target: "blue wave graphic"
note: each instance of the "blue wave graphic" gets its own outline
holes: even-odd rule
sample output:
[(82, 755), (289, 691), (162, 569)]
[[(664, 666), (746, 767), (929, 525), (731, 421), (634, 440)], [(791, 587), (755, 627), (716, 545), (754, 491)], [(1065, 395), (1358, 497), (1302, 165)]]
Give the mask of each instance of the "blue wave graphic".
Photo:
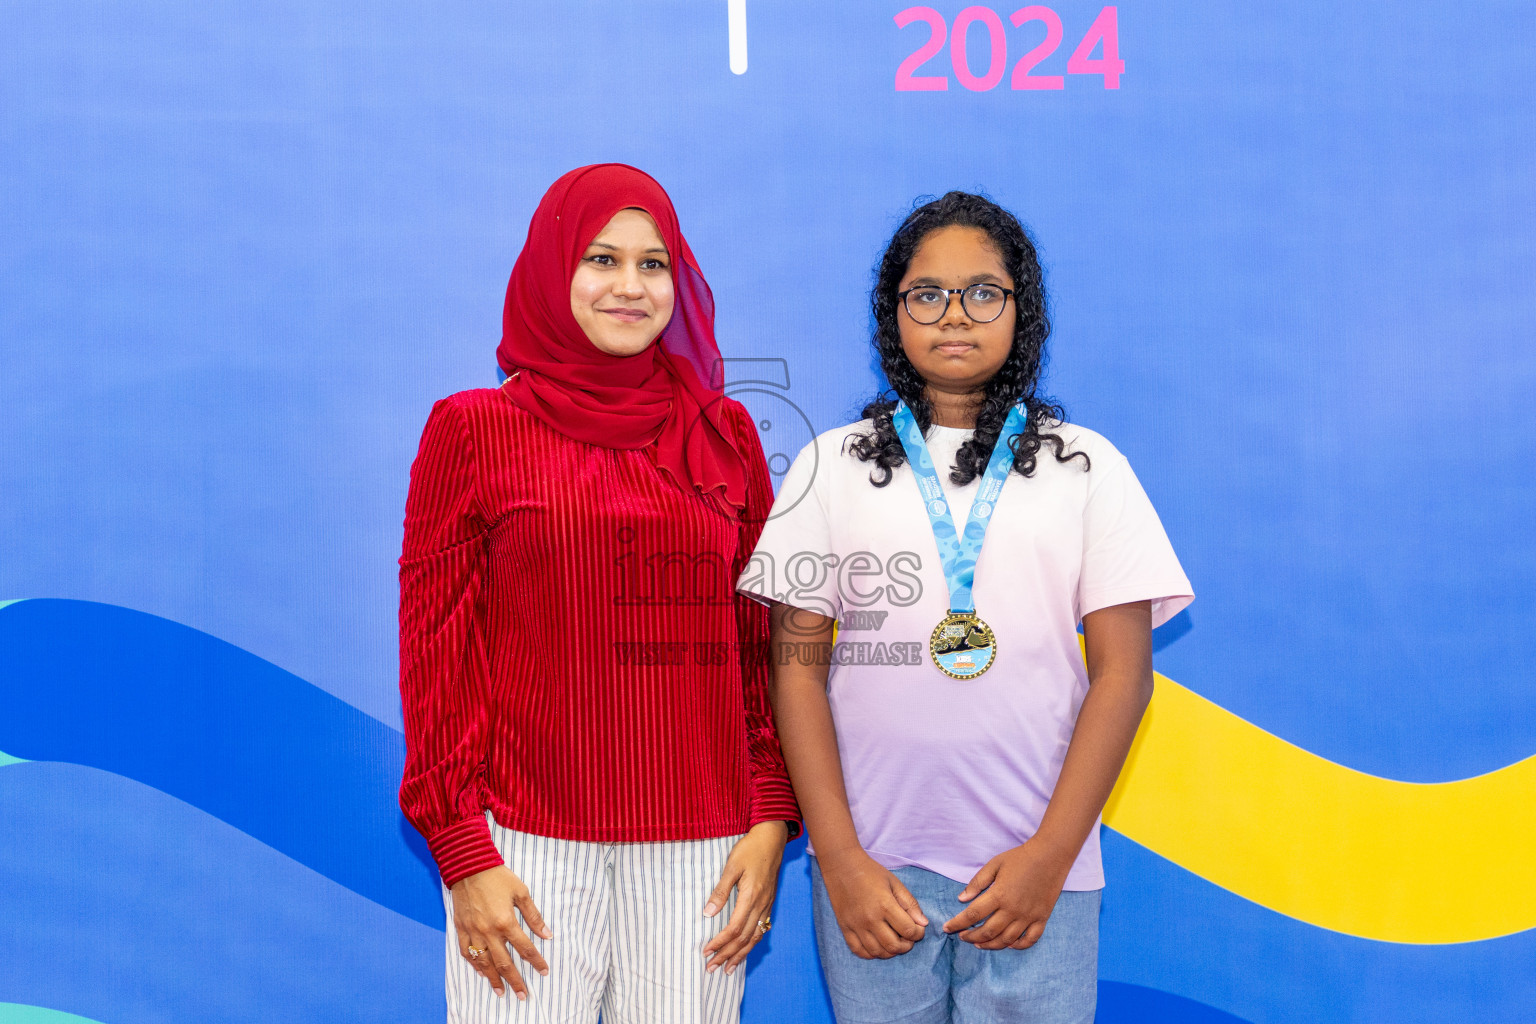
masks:
[(443, 933), (401, 916), (330, 880), (194, 807), (132, 780), (69, 763), (25, 763), (0, 769), (0, 803), (6, 824), (0, 830), (0, 999), (60, 1010), (110, 1024), (329, 1022), (409, 1022), (443, 1020)]
[(0, 1003), (0, 1024), (102, 1024), (83, 1017), (41, 1007), (11, 1003)]
[(1190, 999), (1142, 986), (1101, 980), (1098, 987), (1098, 1005), (1095, 1024), (1250, 1024), (1243, 1019)]
[[(435, 871), (420, 839), (397, 811), (394, 791), (405, 756), (402, 735), (303, 680), (212, 636), (154, 616), (86, 601), (32, 600), (0, 606), (0, 752), (25, 761), (0, 768), (0, 997), (124, 1024), (161, 1020), (410, 1020), (440, 1017), (442, 913)], [(1392, 1024), (1474, 1018), (1487, 1023), (1525, 1021), (1522, 1008), (1536, 1003), (1536, 932), (1448, 948), (1387, 945), (1322, 931), (1247, 903), (1107, 830), (1103, 838), (1108, 875), (1101, 962), (1115, 978), (1101, 983), (1101, 1023), (1231, 1024), (1268, 1019), (1279, 1005), (1297, 1019)], [(830, 1020), (810, 934), (806, 872), (798, 845), (788, 853), (774, 938), (753, 956), (744, 1020)], [(108, 989), (59, 950), (79, 948), (82, 935), (106, 935)], [(354, 1010), (358, 959), (380, 965)], [(197, 966), (214, 954), (226, 970), (214, 978)]]
[(1441, 1024), (1448, 1021), (1474, 1021), (1478, 1024), (1531, 1024), (1536, 998), (1536, 930), (1484, 941), (1444, 946), (1421, 946), (1377, 942), (1320, 929), (1243, 900), (1151, 852), (1107, 828), (1102, 835), (1107, 885), (1101, 927), (1100, 967), (1116, 981), (1168, 991), (1252, 1021), (1348, 1022), (1352, 1024)]
[(439, 884), (425, 844), (397, 809), (396, 792), (406, 752), (402, 734), (286, 671), (224, 641), (173, 621), (115, 606), (71, 600), (24, 600), (0, 609), (0, 751), (31, 761), (60, 761), (94, 767), (142, 782), (217, 817), (370, 900), (438, 930), (444, 926)]

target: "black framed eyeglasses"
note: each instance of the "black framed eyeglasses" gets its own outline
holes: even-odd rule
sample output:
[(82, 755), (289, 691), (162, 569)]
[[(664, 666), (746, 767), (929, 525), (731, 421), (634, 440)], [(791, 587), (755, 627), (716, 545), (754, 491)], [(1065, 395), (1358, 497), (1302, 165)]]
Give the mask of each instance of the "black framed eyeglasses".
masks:
[(1014, 290), (990, 283), (976, 283), (962, 289), (946, 289), (935, 286), (920, 286), (897, 293), (897, 297), (903, 304), (909, 316), (917, 323), (927, 325), (938, 323), (946, 315), (950, 302), (950, 296), (958, 294), (964, 313), (977, 323), (988, 323), (997, 319), (1005, 309), (1008, 297), (1014, 295)]

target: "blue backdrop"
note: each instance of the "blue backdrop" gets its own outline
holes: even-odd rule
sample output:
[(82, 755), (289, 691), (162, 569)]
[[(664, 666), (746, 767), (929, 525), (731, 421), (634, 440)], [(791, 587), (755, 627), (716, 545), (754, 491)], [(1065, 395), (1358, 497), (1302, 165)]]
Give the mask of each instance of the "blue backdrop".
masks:
[[(442, 917), (430, 861), (392, 803), (402, 760), (395, 654), (396, 569), (407, 469), (433, 399), (493, 381), (504, 282), (542, 189), (573, 165), (615, 159), (644, 167), (668, 187), (719, 304), (719, 336), (728, 357), (784, 360), (740, 396), (763, 414), (767, 452), (793, 454), (810, 434), (851, 420), (875, 386), (866, 309), (871, 262), (916, 195), (979, 187), (1018, 212), (1039, 237), (1054, 305), (1050, 390), (1127, 454), (1157, 506), (1201, 599), (1158, 638), (1158, 670), (1284, 741), (1368, 774), (1425, 784), (1495, 772), (1536, 752), (1530, 664), (1536, 663), (1535, 426), (1536, 106), (1527, 80), (1536, 9), (1527, 4), (1342, 6), (1309, 0), (1118, 6), (1073, 0), (1027, 10), (869, 3), (566, 0), (560, 3), (109, 2), (4, 0), (0, 14), (0, 601), (0, 651), (0, 1021), (423, 1021), (441, 1013)], [(1265, 908), (1108, 831), (1100, 1021), (1525, 1021), (1536, 1001), (1531, 930), (1464, 943), (1392, 943), (1328, 930)], [(774, 933), (750, 964), (749, 1021), (830, 1021), (810, 941), (806, 861), (798, 844), (787, 861)]]

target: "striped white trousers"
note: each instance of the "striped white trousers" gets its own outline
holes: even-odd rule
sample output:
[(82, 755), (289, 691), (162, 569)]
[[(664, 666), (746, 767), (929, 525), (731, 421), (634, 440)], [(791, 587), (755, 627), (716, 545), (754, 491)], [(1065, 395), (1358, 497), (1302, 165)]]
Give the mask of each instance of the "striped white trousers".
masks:
[(541, 976), (512, 952), (529, 991), (527, 1001), (519, 1001), (509, 987), (501, 998), (460, 954), (453, 916), (451, 890), (443, 888), (447, 918), (446, 971), (447, 1020), (454, 1024), (592, 1024), (601, 1012), (603, 1024), (737, 1024), (747, 971), (706, 973), (702, 948), (728, 920), (736, 899), (713, 919), (701, 912), (738, 837), (659, 843), (591, 843), (555, 839), (506, 829), (491, 820), (492, 836), (507, 865), (526, 885), (554, 936), (548, 940), (531, 937), (551, 968), (548, 976)]

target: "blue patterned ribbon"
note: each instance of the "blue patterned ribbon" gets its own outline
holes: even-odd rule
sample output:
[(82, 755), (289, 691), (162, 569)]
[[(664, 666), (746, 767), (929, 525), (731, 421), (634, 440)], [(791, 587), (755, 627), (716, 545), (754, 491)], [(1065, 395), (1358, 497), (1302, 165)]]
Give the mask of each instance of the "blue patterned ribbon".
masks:
[(973, 502), (963, 535), (957, 535), (952, 515), (922, 433), (906, 404), (899, 401), (893, 417), (893, 424), (913, 470), (936, 541), (949, 592), (950, 612), (975, 612), (972, 590), (976, 565), (995, 506), (1013, 464), (1014, 456), (1009, 442), (1013, 436), (1025, 432), (1027, 421), (1023, 405), (1011, 409), (989, 459), (978, 494)]

